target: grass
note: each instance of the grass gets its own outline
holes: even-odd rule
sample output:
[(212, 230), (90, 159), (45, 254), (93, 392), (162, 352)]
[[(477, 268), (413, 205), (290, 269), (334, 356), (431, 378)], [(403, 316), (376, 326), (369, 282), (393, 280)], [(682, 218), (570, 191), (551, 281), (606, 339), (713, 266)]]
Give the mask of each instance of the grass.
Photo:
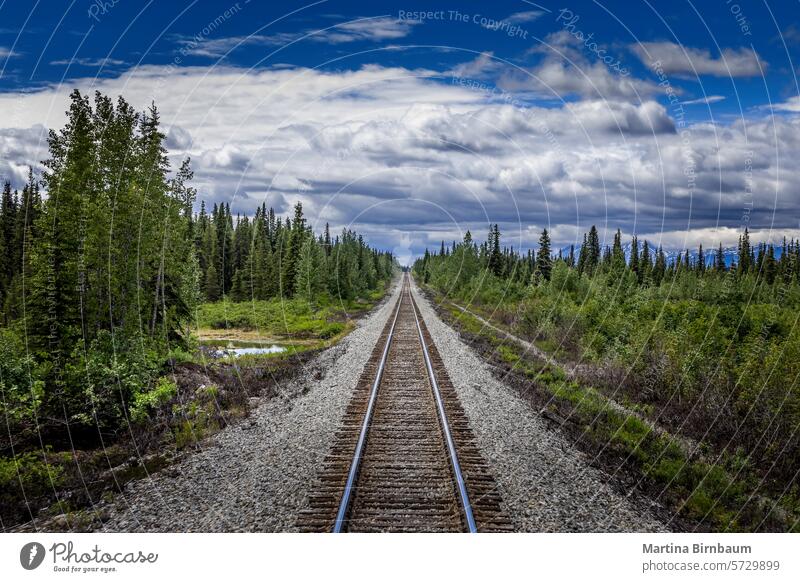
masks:
[[(715, 463), (703, 458), (695, 451), (687, 452), (672, 435), (664, 431), (657, 431), (636, 414), (626, 414), (611, 403), (608, 398), (595, 388), (568, 379), (564, 370), (557, 366), (534, 359), (515, 343), (499, 337), (475, 317), (447, 304), (446, 309), (463, 331), (486, 339), (494, 350), (494, 356), (512, 368), (514, 372), (528, 378), (534, 386), (544, 390), (554, 409), (582, 429), (579, 439), (586, 439), (597, 450), (605, 450), (624, 460), (626, 466), (636, 469), (655, 492), (661, 491), (660, 497), (684, 517), (701, 523), (713, 530), (750, 531), (766, 525), (778, 529), (797, 531), (800, 506), (797, 499), (790, 495), (764, 502), (757, 489), (757, 482), (746, 461), (725, 453)], [(635, 411), (646, 414), (647, 409)]]
[(235, 330), (241, 332), (244, 340), (254, 334), (245, 332), (257, 332), (259, 338), (267, 337), (282, 338), (317, 338), (328, 339), (340, 333), (344, 328), (344, 323), (349, 317), (369, 309), (382, 297), (384, 293), (372, 293), (368, 299), (342, 303), (325, 298), (313, 305), (302, 299), (289, 299), (275, 298), (268, 300), (250, 301), (237, 303), (227, 300), (202, 304), (197, 311), (196, 324), (200, 330)]
[(197, 311), (196, 321), (198, 338), (204, 345), (253, 344), (275, 343), (288, 348), (284, 352), (265, 354), (249, 354), (236, 357), (223, 357), (220, 362), (234, 363), (239, 366), (259, 365), (266, 359), (277, 359), (289, 357), (304, 352), (328, 347), (336, 343), (355, 328), (351, 318), (372, 308), (385, 294), (385, 290), (370, 292), (366, 298), (350, 301), (339, 301), (323, 295), (313, 305), (304, 299), (291, 299), (277, 298), (236, 303), (228, 300), (202, 304)]
[(287, 300), (273, 299), (271, 300), (236, 303), (228, 301), (201, 304), (197, 314), (197, 324), (199, 329), (256, 331), (264, 336), (278, 338), (287, 336), (299, 338), (332, 336), (337, 333), (336, 322), (329, 321), (336, 311), (330, 306), (314, 308), (305, 301), (298, 299)]

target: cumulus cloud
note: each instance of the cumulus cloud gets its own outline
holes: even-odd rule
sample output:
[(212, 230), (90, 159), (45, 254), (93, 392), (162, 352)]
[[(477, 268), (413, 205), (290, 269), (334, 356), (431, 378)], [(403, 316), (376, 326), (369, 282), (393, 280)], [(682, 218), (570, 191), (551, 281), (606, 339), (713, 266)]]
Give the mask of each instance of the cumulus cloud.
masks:
[(574, 96), (592, 99), (631, 100), (639, 101), (656, 93), (656, 85), (636, 78), (615, 75), (602, 63), (588, 63), (578, 64), (556, 59), (546, 59), (543, 63), (524, 72), (510, 70), (500, 77), (499, 85), (506, 91), (538, 90), (542, 96), (559, 99)]
[[(0, 128), (0, 182), (10, 181), (12, 185), (21, 187), (27, 180), (28, 169), (31, 165), (36, 169), (40, 168), (40, 161), (46, 157), (47, 147), (46, 141), (48, 133), (44, 126), (36, 124), (26, 128), (18, 128), (4, 127)], [(13, 111), (9, 107), (6, 111)]]
[[(506, 91), (536, 91), (544, 97), (560, 99), (573, 96), (591, 99), (601, 99), (639, 101), (653, 95), (659, 90), (655, 83), (613, 70), (591, 52), (585, 50), (585, 45), (574, 35), (563, 30), (548, 35), (542, 44), (530, 49), (529, 54), (542, 56), (541, 61), (528, 69), (509, 68), (500, 77), (498, 84)], [(618, 60), (602, 47), (603, 53), (611, 62), (620, 64)], [(620, 66), (620, 70), (627, 70)]]
[(678, 133), (666, 107), (653, 100), (589, 99), (565, 104), (516, 106), (498, 101), (483, 91), (441, 80), (442, 71), (373, 66), (335, 72), (296, 68), (246, 70), (233, 67), (176, 68), (147, 66), (110, 78), (81, 80), (28, 94), (0, 94), (0, 110), (11, 112), (0, 119), (0, 172), (21, 186), (28, 163), (46, 158), (45, 128), (60, 128), (72, 86), (123, 96), (139, 109), (157, 101), (175, 166), (184, 155), (191, 155), (199, 196), (207, 202), (230, 202), (235, 212), (251, 213), (263, 201), (284, 212), (301, 199), (313, 224), (353, 225), (387, 248), (410, 245), (411, 253), (469, 230), (481, 237), (490, 222), (499, 222), (507, 233), (504, 241), (517, 247), (534, 245), (541, 227), (552, 228), (556, 245), (578, 242), (590, 225), (662, 237), (671, 244), (685, 231), (697, 232), (709, 246), (717, 243), (720, 228), (739, 229), (746, 208), (749, 227), (778, 235), (798, 228), (800, 171), (787, 162), (800, 148), (800, 118), (792, 115), (761, 116), (725, 124), (696, 124)]
[(178, 125), (174, 125), (167, 130), (165, 146), (170, 150), (186, 151), (191, 146), (192, 140), (191, 133)]
[(723, 49), (719, 57), (712, 56), (709, 50), (688, 47), (669, 42), (647, 42), (631, 45), (631, 49), (646, 66), (652, 67), (655, 62), (659, 63), (661, 68), (666, 74), (695, 75), (708, 75), (724, 77), (745, 77), (760, 76), (768, 64), (762, 60), (754, 50), (747, 48), (734, 49), (730, 48)]
[(648, 101), (638, 105), (622, 102), (594, 101), (571, 104), (565, 106), (580, 120), (583, 127), (591, 130), (602, 131), (609, 134), (638, 135), (675, 133), (675, 124), (662, 105), (654, 101)]

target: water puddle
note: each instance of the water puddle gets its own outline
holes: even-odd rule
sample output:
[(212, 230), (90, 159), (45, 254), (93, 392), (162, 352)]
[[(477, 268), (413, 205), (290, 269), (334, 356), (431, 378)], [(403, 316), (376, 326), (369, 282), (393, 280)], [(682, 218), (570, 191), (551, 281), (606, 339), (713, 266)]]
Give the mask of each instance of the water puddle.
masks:
[(201, 341), (201, 345), (205, 348), (208, 354), (215, 358), (230, 357), (239, 357), (245, 355), (275, 354), (284, 352), (289, 348), (278, 344), (263, 344), (255, 342), (251, 342), (210, 340), (211, 341)]
[(284, 352), (288, 349), (286, 347), (275, 344), (270, 346), (260, 347), (242, 347), (224, 348), (218, 349), (225, 355), (229, 355), (238, 356), (250, 354), (271, 354)]

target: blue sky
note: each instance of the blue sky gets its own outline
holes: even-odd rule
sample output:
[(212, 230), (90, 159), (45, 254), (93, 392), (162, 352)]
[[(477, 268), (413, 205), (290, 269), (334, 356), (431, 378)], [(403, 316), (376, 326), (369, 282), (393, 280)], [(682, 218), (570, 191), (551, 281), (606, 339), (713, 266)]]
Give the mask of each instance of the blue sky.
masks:
[(458, 237), (467, 227), (482, 234), (490, 221), (504, 224), (511, 245), (526, 247), (546, 225), (561, 244), (577, 241), (589, 225), (643, 235), (672, 247), (733, 241), (745, 225), (765, 239), (800, 233), (799, 177), (790, 163), (797, 152), (799, 3), (795, 1), (641, 2), (361, 2), (150, 2), (77, 0), (66, 2), (0, 2), (0, 175), (19, 185), (26, 164), (42, 159), (44, 130), (61, 125), (70, 88), (120, 93), (139, 108), (155, 99), (162, 111), (173, 158), (192, 157), (201, 197), (210, 203), (226, 201), (245, 214), (264, 201), (283, 209), (302, 199), (314, 221), (359, 227), (383, 246), (415, 252), (437, 240)]

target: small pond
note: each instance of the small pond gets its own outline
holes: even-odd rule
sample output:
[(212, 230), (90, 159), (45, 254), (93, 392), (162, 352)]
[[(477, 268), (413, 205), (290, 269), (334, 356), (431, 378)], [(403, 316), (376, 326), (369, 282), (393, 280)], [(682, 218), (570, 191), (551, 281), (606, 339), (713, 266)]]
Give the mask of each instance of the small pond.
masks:
[(219, 358), (232, 356), (239, 357), (244, 355), (273, 354), (281, 353), (286, 351), (288, 347), (277, 344), (266, 344), (258, 342), (229, 341), (219, 340), (210, 340), (208, 341), (201, 341), (201, 344), (212, 357)]
[(286, 347), (275, 344), (275, 345), (255, 347), (232, 347), (218, 348), (219, 351), (226, 355), (240, 356), (250, 354), (267, 354), (280, 353), (286, 351)]

